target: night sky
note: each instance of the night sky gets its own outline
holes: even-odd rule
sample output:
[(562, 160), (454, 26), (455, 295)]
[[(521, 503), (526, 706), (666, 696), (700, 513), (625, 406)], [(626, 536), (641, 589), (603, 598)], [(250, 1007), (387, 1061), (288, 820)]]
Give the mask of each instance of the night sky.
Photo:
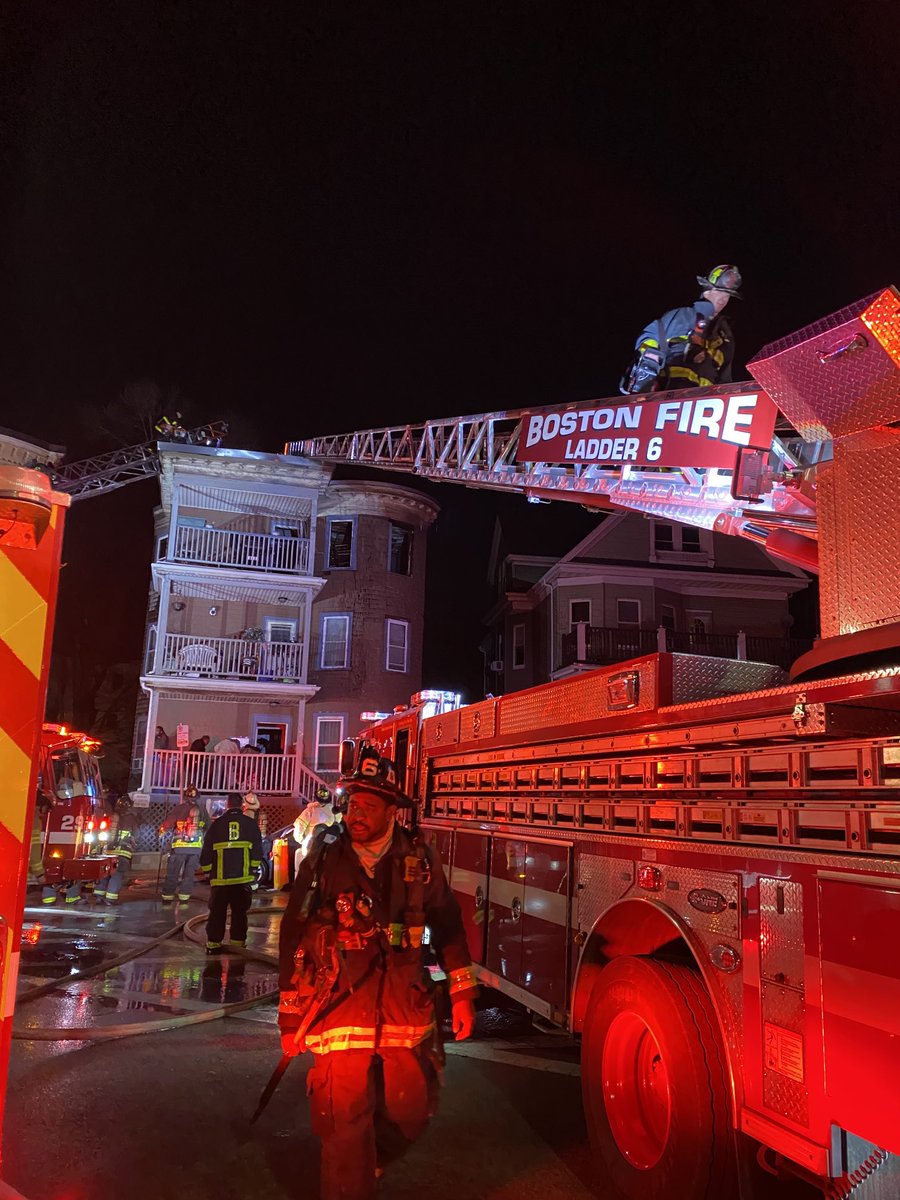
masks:
[[(740, 366), (763, 344), (899, 278), (896, 64), (899, 45), (896, 4), (662, 5), (455, 2), (182, 3), (64, 1), (5, 7), (0, 23), (3, 109), (2, 424), (90, 453), (113, 445), (108, 418), (126, 386), (152, 379), (196, 423), (225, 416), (233, 425), (232, 443), (277, 451), (285, 440), (344, 429), (614, 394), (637, 330), (664, 309), (694, 299), (694, 276), (723, 261), (740, 264), (746, 301), (731, 306)], [(147, 483), (77, 507), (72, 519), (63, 617), (132, 657), (140, 643), (154, 486)], [(454, 598), (454, 581), (483, 576), (497, 500), (448, 486), (434, 493), (445, 509), (434, 536), (427, 684), (464, 686), (478, 676), (478, 623), (485, 597), (471, 586)], [(522, 549), (528, 549), (528, 505), (511, 499), (500, 506)], [(100, 617), (84, 596), (116, 599)]]

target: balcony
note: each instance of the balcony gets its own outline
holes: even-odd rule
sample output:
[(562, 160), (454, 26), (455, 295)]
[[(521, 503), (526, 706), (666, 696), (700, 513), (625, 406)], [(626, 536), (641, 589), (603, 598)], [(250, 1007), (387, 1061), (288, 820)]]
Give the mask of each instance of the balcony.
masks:
[(308, 574), (309, 540), (303, 537), (280, 536), (208, 527), (179, 526), (176, 531), (175, 542), (169, 556), (170, 560), (178, 562), (242, 568), (271, 573), (292, 574)]
[(739, 634), (718, 634), (695, 632), (675, 632), (661, 627), (657, 630), (629, 628), (607, 628), (586, 626), (584, 630), (585, 641), (583, 651), (578, 647), (578, 629), (563, 635), (560, 670), (577, 662), (593, 665), (608, 665), (659, 651), (736, 659), (773, 664), (787, 670), (796, 659), (812, 647), (811, 639), (778, 638)]
[(149, 785), (152, 790), (178, 793), (191, 783), (202, 793), (255, 792), (271, 795), (294, 795), (303, 789), (297, 786), (297, 761), (294, 755), (266, 754), (262, 753), (232, 754), (153, 749)]
[(165, 636), (159, 674), (192, 678), (231, 679), (291, 683), (300, 681), (303, 659), (303, 645), (285, 642), (260, 642), (237, 638), (222, 638), (170, 633)]

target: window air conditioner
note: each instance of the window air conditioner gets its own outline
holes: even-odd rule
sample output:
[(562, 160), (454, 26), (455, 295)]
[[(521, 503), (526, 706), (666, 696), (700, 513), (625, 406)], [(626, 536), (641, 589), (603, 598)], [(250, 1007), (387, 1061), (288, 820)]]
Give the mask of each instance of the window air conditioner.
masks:
[(503, 660), (493, 660), (490, 664), (489, 669), (491, 672), (498, 673), (502, 672), (504, 668)]

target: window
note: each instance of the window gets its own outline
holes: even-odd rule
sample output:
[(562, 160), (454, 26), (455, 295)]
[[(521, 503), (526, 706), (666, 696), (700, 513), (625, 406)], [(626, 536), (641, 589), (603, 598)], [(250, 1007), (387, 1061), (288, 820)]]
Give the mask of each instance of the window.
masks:
[(591, 604), (590, 600), (572, 600), (570, 603), (570, 625), (573, 626), (578, 623), (584, 622), (589, 624), (591, 616)]
[(351, 518), (328, 518), (326, 524), (326, 569), (355, 569), (355, 544), (354, 531), (355, 521)]
[(300, 535), (300, 529), (295, 525), (279, 521), (272, 520), (270, 524), (270, 528), (272, 536), (288, 538), (298, 538)]
[(148, 629), (145, 655), (144, 670), (145, 675), (153, 672), (158, 633), (158, 628), (156, 624), (151, 624)]
[(292, 643), (296, 640), (297, 632), (297, 625), (296, 621), (266, 617), (265, 622), (265, 641), (272, 642)]
[(513, 669), (522, 669), (525, 665), (525, 624), (518, 624), (513, 626), (512, 631), (512, 665)]
[(697, 527), (677, 525), (653, 521), (653, 547), (651, 557), (662, 554), (707, 554), (712, 557), (712, 548), (711, 535)]
[(641, 605), (639, 600), (631, 599), (620, 599), (617, 600), (617, 621), (618, 627), (639, 627), (641, 620)]
[(322, 669), (344, 669), (349, 666), (350, 632), (351, 614), (328, 613), (322, 615), (320, 630), (320, 665)]
[(317, 715), (315, 727), (315, 771), (337, 773), (340, 745), (344, 737), (344, 717), (336, 715)]
[(388, 618), (386, 622), (386, 671), (406, 673), (408, 669), (409, 622)]
[(167, 558), (168, 550), (168, 544), (169, 540), (168, 535), (162, 535), (157, 539), (156, 558), (158, 560), (164, 560)]
[(407, 526), (391, 523), (389, 529), (389, 557), (388, 568), (391, 573), (410, 575), (411, 571), (411, 558), (413, 530)]
[(676, 627), (676, 614), (674, 606), (664, 604), (660, 606), (659, 625), (669, 631), (675, 632)]

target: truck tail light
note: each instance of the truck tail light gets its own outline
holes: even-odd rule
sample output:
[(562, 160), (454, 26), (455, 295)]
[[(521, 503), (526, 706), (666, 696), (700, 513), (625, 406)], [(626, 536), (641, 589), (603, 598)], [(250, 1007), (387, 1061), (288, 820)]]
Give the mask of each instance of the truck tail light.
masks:
[(106, 842), (109, 836), (108, 827), (108, 823), (106, 819), (101, 819), (100, 824), (98, 838), (99, 842)]
[(662, 874), (660, 868), (653, 865), (646, 864), (640, 867), (638, 874), (638, 884), (641, 889), (647, 891), (659, 891), (662, 887)]

